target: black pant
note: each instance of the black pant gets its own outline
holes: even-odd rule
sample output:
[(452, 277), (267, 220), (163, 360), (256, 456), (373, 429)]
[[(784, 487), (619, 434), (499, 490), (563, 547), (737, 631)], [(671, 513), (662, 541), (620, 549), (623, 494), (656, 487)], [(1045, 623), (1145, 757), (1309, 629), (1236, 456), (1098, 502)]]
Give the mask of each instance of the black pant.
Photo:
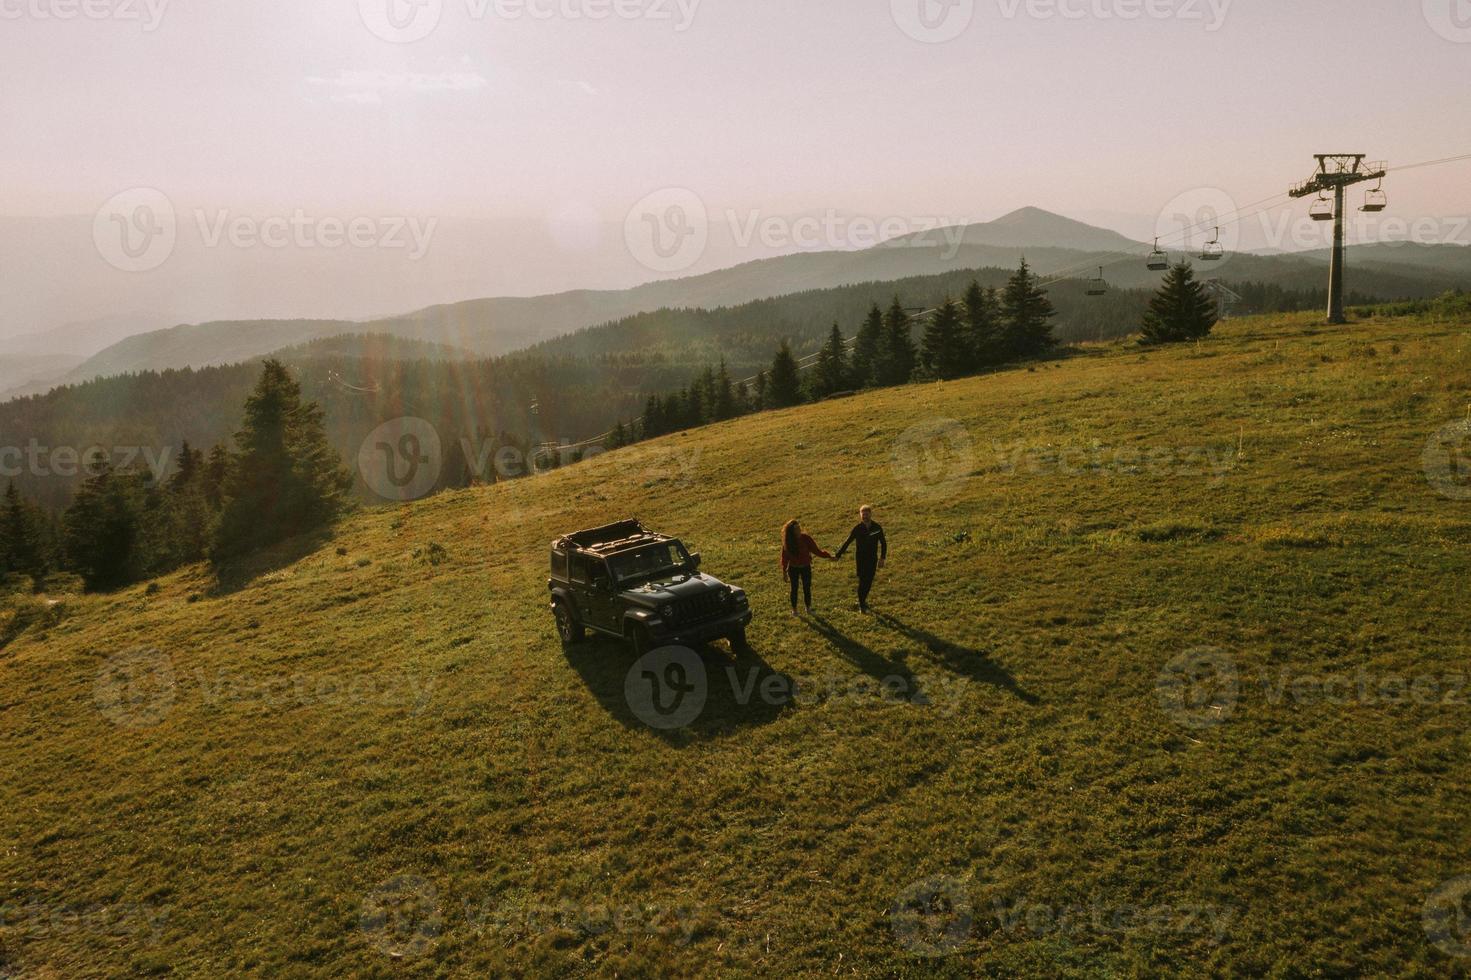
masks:
[(812, 570), (810, 566), (802, 567), (792, 566), (787, 570), (790, 583), (790, 598), (791, 606), (795, 610), (797, 606), (799, 580), (804, 592), (805, 604), (809, 609), (812, 604)]
[(866, 611), (868, 607), (867, 602), (877, 572), (877, 562), (867, 563), (861, 561), (857, 564), (858, 584), (857, 592), (860, 609)]

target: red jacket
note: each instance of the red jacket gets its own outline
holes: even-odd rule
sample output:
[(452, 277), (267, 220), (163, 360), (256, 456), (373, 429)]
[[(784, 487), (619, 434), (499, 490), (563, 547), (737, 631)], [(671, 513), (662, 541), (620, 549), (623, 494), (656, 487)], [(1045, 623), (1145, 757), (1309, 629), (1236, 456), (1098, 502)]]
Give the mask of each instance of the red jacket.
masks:
[(789, 553), (784, 543), (781, 554), (781, 566), (784, 577), (790, 567), (810, 567), (813, 556), (816, 555), (825, 558), (832, 558), (831, 554), (820, 548), (812, 537), (804, 532), (799, 537), (798, 547), (795, 554)]

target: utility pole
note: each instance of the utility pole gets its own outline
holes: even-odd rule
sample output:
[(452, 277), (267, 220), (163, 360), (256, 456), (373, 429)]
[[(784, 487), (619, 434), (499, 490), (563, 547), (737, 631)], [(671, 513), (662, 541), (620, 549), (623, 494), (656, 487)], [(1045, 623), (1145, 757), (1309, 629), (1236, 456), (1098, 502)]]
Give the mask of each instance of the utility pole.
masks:
[(1294, 198), (1321, 196), (1330, 191), (1333, 195), (1331, 216), (1321, 211), (1315, 212), (1314, 217), (1326, 220), (1330, 217), (1335, 222), (1331, 255), (1327, 318), (1329, 324), (1342, 324), (1346, 322), (1343, 304), (1345, 247), (1344, 218), (1346, 189), (1352, 185), (1373, 180), (1383, 181), (1387, 171), (1383, 163), (1364, 164), (1367, 154), (1316, 154), (1318, 170), (1312, 177), (1290, 189), (1289, 194)]

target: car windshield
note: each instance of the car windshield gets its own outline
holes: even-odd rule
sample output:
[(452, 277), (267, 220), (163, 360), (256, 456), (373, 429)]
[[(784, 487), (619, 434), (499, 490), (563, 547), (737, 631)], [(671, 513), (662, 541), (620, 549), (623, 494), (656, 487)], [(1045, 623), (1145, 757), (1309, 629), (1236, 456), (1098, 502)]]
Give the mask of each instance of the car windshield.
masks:
[(682, 569), (688, 561), (688, 554), (679, 542), (673, 541), (644, 547), (637, 550), (613, 556), (608, 561), (616, 580), (620, 583), (649, 578)]

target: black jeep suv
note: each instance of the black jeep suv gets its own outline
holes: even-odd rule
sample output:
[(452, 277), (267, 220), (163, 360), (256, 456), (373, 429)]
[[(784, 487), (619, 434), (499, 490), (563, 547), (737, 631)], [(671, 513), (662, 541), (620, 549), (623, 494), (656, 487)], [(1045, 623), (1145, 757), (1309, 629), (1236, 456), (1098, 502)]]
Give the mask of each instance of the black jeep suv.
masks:
[(564, 644), (580, 643), (589, 630), (630, 640), (639, 655), (664, 645), (694, 646), (723, 637), (735, 648), (745, 645), (745, 628), (752, 618), (746, 592), (699, 572), (700, 555), (688, 552), (680, 540), (650, 531), (637, 520), (628, 520), (559, 537), (551, 546), (549, 590), (558, 632)]

